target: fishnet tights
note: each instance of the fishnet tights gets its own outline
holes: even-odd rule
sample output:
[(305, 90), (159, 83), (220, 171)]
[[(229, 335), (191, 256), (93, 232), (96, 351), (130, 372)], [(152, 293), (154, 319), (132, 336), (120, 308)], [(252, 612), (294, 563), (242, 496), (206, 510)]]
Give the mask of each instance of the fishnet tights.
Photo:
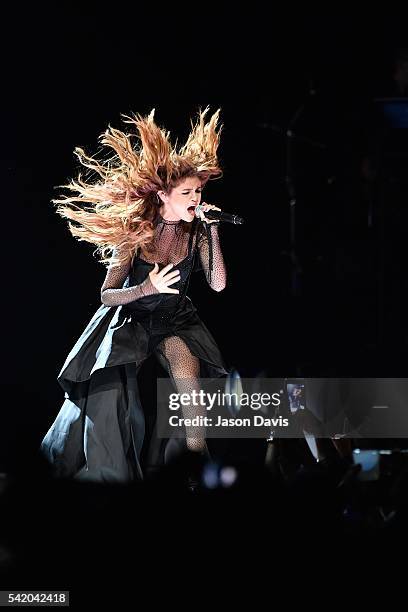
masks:
[[(157, 348), (159, 359), (165, 366), (168, 372), (178, 394), (186, 393), (190, 394), (195, 389), (198, 393), (201, 387), (199, 379), (200, 369), (199, 359), (192, 354), (184, 341), (179, 336), (169, 336), (162, 340), (159, 344)], [(201, 426), (185, 426), (187, 448), (192, 451), (201, 452), (206, 448), (205, 437), (205, 428)], [(192, 405), (188, 406), (181, 406), (183, 418), (191, 419), (197, 416), (206, 416), (206, 410), (205, 405)]]

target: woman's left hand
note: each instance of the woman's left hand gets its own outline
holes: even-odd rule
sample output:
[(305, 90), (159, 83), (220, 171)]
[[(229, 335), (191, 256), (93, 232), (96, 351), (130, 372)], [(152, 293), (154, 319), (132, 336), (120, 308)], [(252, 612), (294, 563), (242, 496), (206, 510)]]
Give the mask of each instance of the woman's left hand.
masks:
[(198, 206), (200, 206), (198, 213), (201, 221), (203, 221), (208, 224), (217, 223), (219, 223), (219, 220), (215, 219), (208, 219), (205, 215), (204, 213), (210, 210), (215, 210), (220, 211), (222, 210), (218, 207), (204, 202)]

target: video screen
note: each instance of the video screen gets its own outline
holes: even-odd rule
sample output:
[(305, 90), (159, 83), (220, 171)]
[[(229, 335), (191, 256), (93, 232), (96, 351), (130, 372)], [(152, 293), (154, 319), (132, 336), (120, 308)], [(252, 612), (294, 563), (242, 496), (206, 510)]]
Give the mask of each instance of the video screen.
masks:
[(286, 387), (289, 409), (292, 414), (297, 412), (300, 410), (305, 410), (306, 406), (305, 387), (304, 381), (300, 380), (298, 381), (286, 381)]

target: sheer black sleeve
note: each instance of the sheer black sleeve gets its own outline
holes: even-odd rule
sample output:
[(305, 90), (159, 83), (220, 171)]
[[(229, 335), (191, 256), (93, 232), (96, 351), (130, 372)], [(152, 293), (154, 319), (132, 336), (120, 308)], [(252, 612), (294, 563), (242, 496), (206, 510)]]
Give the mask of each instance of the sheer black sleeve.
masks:
[(225, 288), (226, 284), (226, 268), (221, 248), (219, 236), (218, 223), (205, 224), (205, 222), (199, 225), (197, 244), (199, 253), (200, 261), (208, 282), (212, 289), (219, 292)]
[[(114, 306), (126, 304), (143, 297), (151, 295), (159, 292), (151, 282), (149, 275), (141, 284), (127, 288), (125, 281), (127, 281), (130, 268), (130, 260), (120, 266), (109, 267), (103, 284), (101, 288), (101, 300), (104, 305), (110, 306)], [(115, 255), (118, 254), (116, 250)]]

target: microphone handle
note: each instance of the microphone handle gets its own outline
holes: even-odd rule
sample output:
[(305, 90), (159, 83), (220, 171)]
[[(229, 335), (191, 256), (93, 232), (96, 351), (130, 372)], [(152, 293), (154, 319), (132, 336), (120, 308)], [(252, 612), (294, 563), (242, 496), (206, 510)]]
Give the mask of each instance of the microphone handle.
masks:
[(213, 210), (209, 210), (204, 213), (207, 218), (210, 219), (218, 220), (221, 222), (225, 222), (235, 224), (243, 224), (245, 220), (237, 215), (221, 211)]

